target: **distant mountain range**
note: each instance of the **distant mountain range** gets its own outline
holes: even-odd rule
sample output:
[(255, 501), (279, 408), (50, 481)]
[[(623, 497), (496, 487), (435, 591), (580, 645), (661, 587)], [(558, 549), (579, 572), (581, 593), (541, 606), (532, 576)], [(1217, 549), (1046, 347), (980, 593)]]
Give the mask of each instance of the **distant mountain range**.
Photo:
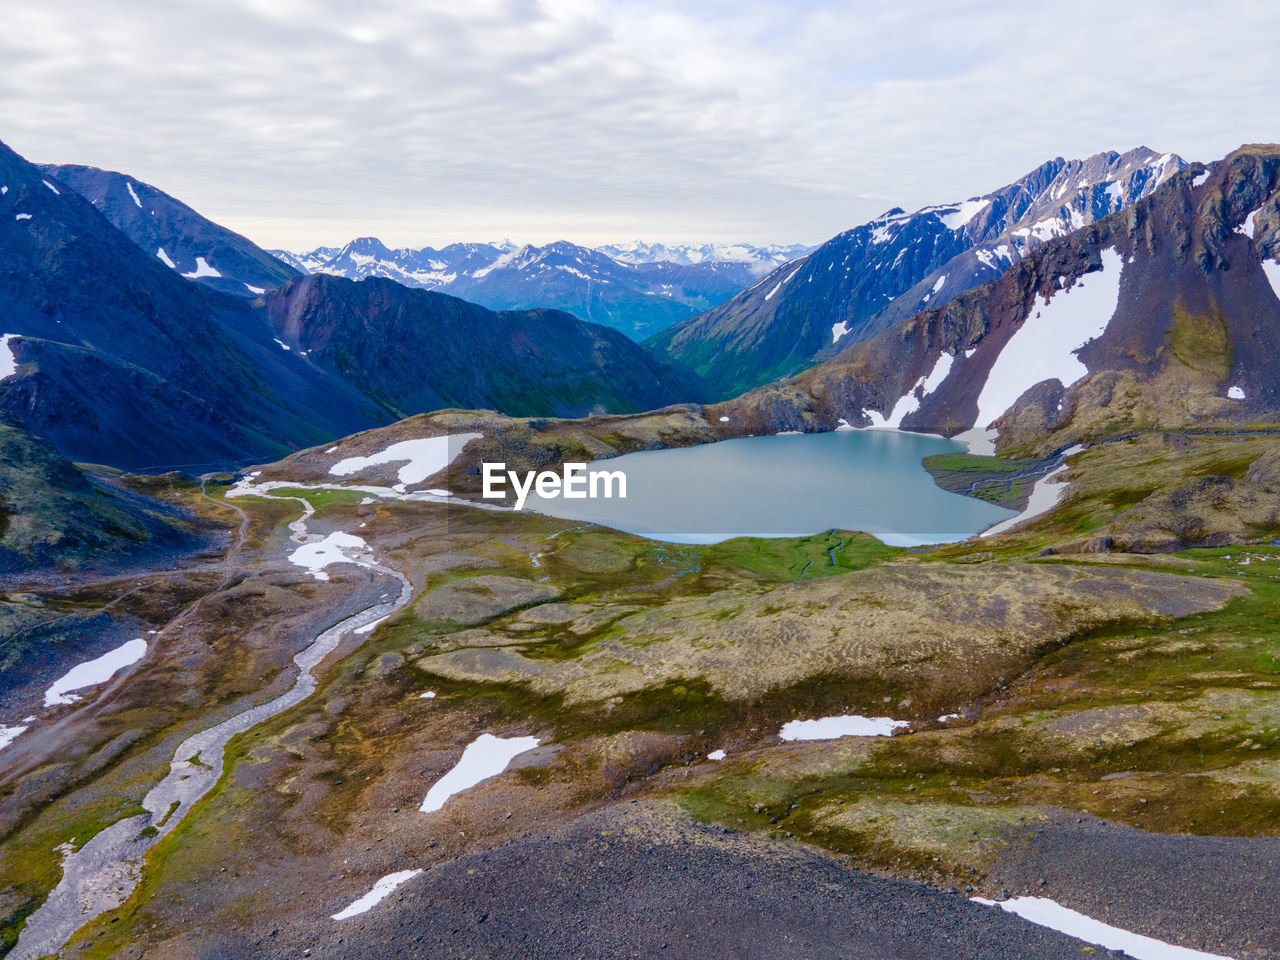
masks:
[(754, 247), (746, 244), (669, 246), (639, 243), (595, 250), (562, 241), (542, 246), (458, 242), (442, 248), (389, 248), (375, 237), (364, 237), (339, 248), (322, 247), (303, 253), (272, 251), (274, 255), (302, 272), (330, 274), (356, 280), (379, 276), (412, 287), (449, 293), (493, 309), (554, 308), (621, 331), (634, 339), (642, 339), (728, 299), (790, 255), (805, 253), (806, 247)]
[(1141, 147), (1123, 154), (1107, 152), (1082, 160), (1052, 159), (1010, 185), (965, 201), (927, 207), (910, 214), (896, 207), (870, 222), (839, 234), (800, 259), (777, 268), (725, 303), (655, 335), (648, 344), (698, 371), (722, 398), (797, 372), (885, 329), (925, 307), (941, 305), (959, 293), (996, 276), (1038, 246), (1136, 203), (1187, 165), (1182, 158)]
[(629, 243), (602, 246), (595, 249), (616, 260), (631, 263), (669, 262), (688, 265), (714, 262), (723, 263), (747, 263), (760, 274), (810, 252), (814, 247), (800, 244), (772, 245), (759, 246), (743, 243), (665, 244), (637, 240)]
[(882, 426), (965, 437), (979, 448), (993, 442), (1000, 451), (1043, 455), (1071, 444), (1144, 430), (1274, 419), (1280, 407), (1280, 229), (1280, 146), (1244, 147), (1211, 166), (1197, 163), (1170, 173), (1174, 158), (1152, 164), (1150, 178), (1160, 182), (1128, 207), (1064, 235), (1047, 237), (1000, 273), (945, 303), (916, 313), (791, 379), (760, 387), (707, 413), (730, 434)]
[(635, 411), (703, 396), (697, 377), (612, 331), (555, 311), (495, 312), (440, 294), (413, 291), (393, 283), (307, 277), (153, 188), (127, 177), (87, 168), (38, 168), (0, 144), (0, 412), (71, 459), (149, 472), (176, 467), (198, 471), (287, 452), (444, 404), (496, 408), (518, 415), (581, 415), (605, 411)]

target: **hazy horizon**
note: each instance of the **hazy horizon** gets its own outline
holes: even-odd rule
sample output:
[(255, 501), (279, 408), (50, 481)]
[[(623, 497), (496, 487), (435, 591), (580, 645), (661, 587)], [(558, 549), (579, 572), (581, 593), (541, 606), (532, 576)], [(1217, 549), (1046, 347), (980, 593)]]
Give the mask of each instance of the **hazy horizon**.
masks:
[(1076, 3), (1069, 13), (999, 1), (957, 6), (928, 0), (889, 10), (854, 3), (711, 0), (691, 10), (666, 0), (643, 4), (594, 0), (480, 0), (469, 5), (231, 0), (214, 8), (189, 1), (125, 8), (73, 0), (9, 10), (0, 44), (0, 138), (31, 160), (112, 168), (153, 184), (265, 247), (306, 250), (372, 234), (397, 247), (508, 237), (519, 243), (701, 242), (818, 243), (895, 205), (910, 209), (986, 193), (1049, 160), (1146, 145), (1194, 160), (1215, 160), (1242, 143), (1280, 139), (1280, 104), (1272, 94), (1267, 36), (1280, 35), (1280, 9), (1238, 0), (1211, 9), (1197, 2)]

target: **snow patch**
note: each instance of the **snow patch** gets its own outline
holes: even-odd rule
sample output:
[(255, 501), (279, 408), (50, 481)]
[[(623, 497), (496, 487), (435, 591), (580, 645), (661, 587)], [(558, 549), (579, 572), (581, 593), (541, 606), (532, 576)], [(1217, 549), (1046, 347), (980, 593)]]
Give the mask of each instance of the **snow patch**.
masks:
[(156, 255), (164, 264), (172, 269), (177, 269), (175, 264), (166, 253), (163, 247), (159, 247), (157, 250)]
[(965, 444), (970, 454), (981, 456), (994, 456), (996, 452), (995, 440), (998, 435), (997, 430), (974, 427), (953, 437), (958, 442)]
[(0, 723), (0, 751), (10, 744), (20, 735), (28, 729), (26, 725), (14, 726), (7, 726)]
[(1242, 387), (1234, 385), (1228, 389), (1227, 394), (1228, 398), (1241, 401), (1246, 399), (1246, 394)]
[(421, 873), (422, 869), (411, 869), (390, 874), (380, 878), (369, 892), (332, 917), (335, 920), (343, 920), (366, 912), (388, 896), (399, 886)]
[(56, 195), (60, 195), (60, 192), (54, 184), (47, 180), (42, 180), (43, 184)]
[(726, 757), (726, 752), (722, 749), (717, 749), (707, 754), (707, 759), (718, 762), (724, 760)]
[(900, 429), (901, 422), (906, 415), (918, 409), (922, 400), (936, 390), (949, 375), (954, 358), (952, 354), (944, 352), (939, 355), (931, 372), (925, 377), (921, 377), (913, 387), (897, 402), (887, 418), (883, 417), (878, 411), (864, 409), (863, 413), (869, 418), (873, 429)]
[(434, 699), (438, 695), (433, 691), (427, 691), (419, 695), (419, 699)]
[(944, 274), (937, 279), (932, 289), (931, 294), (935, 294), (941, 290), (948, 276)]
[(726, 416), (722, 416), (719, 418), (719, 422), (724, 423), (730, 422), (729, 421), (730, 417)]
[(1201, 173), (1194, 177), (1191, 182), (1191, 186), (1194, 188), (1198, 188), (1207, 180), (1210, 175), (1210, 171), (1207, 169)]
[(1088, 369), (1075, 355), (1077, 350), (1104, 333), (1118, 305), (1123, 259), (1113, 248), (1102, 251), (1103, 270), (1088, 275), (1065, 290), (1058, 291), (1050, 300), (1038, 294), (1031, 313), (1005, 345), (991, 370), (979, 396), (976, 427), (987, 427), (1009, 409), (1026, 390), (1041, 382), (1055, 379), (1067, 388), (1087, 375)]
[(831, 329), (832, 337), (832, 344), (836, 343), (843, 336), (849, 332), (848, 321), (842, 321), (832, 325)]
[(291, 347), (279, 339), (273, 338), (274, 342), (281, 347), (284, 351), (290, 351)]
[(1270, 260), (1264, 260), (1261, 264), (1265, 275), (1277, 297), (1280, 298), (1280, 263)]
[(142, 210), (142, 205), (132, 183), (126, 180), (126, 187), (131, 197), (138, 208)]
[(17, 370), (17, 360), (9, 344), (12, 339), (19, 335), (13, 334), (4, 334), (0, 339), (0, 381), (16, 374)]
[[(464, 433), (401, 441), (373, 454), (342, 459), (329, 468), (329, 474), (339, 476), (351, 475), (371, 466), (389, 463), (406, 462), (399, 470), (397, 475), (401, 484), (416, 484), (445, 469), (461, 451), (463, 447), (473, 439), (481, 439), (484, 435), (477, 433)], [(451, 452), (451, 441), (455, 442), (455, 449)]]
[(944, 215), (939, 215), (939, 218), (947, 228), (953, 231), (960, 229), (965, 225), (978, 213), (990, 205), (991, 200), (977, 199), (963, 201), (954, 212)]
[(389, 615), (378, 619), (362, 627), (357, 628), (352, 632), (358, 635), (366, 635), (371, 633), (382, 623), (389, 619)]
[(796, 720), (785, 723), (778, 735), (783, 741), (804, 741), (837, 739), (848, 736), (868, 737), (881, 736), (891, 736), (894, 730), (909, 725), (909, 721), (900, 721), (885, 717), (867, 717), (856, 715), (843, 715), (810, 720)]
[(980, 536), (985, 537), (1005, 532), (1023, 522), (1046, 512), (1057, 504), (1069, 485), (1065, 483), (1052, 483), (1053, 479), (1066, 470), (1067, 466), (1063, 463), (1035, 483), (1026, 508), (1020, 514), (1000, 522), (983, 532)]
[(249, 291), (254, 294), (259, 295), (265, 293), (265, 288), (253, 286), (245, 282), (244, 284)]
[(212, 277), (217, 278), (223, 276), (218, 270), (208, 264), (204, 257), (196, 257), (196, 270), (192, 272), (182, 274), (185, 278), (194, 279), (205, 277)]
[(32, 215), (28, 213), (17, 213), (14, 220), (19, 221), (28, 220), (32, 219)]
[(512, 759), (538, 745), (540, 741), (535, 737), (500, 738), (489, 734), (484, 734), (467, 746), (457, 764), (431, 787), (420, 807), (421, 812), (432, 812), (440, 810), (449, 798), (505, 771)]
[(44, 700), (44, 707), (74, 703), (81, 699), (74, 691), (107, 682), (119, 671), (135, 663), (145, 655), (148, 646), (144, 639), (139, 638), (129, 641), (95, 659), (79, 664), (66, 673), (47, 689)]
[(1178, 946), (1109, 925), (1067, 908), (1048, 898), (1023, 896), (1001, 901), (996, 901), (974, 897), (972, 901), (989, 906), (996, 906), (1033, 923), (1108, 949), (1122, 951), (1135, 960), (1232, 960), (1227, 957)]
[[(339, 531), (330, 534), (318, 542), (303, 544), (292, 552), (288, 558), (290, 562), (308, 569), (316, 580), (327, 581), (329, 577), (325, 570), (328, 565), (339, 563), (362, 563), (359, 554), (363, 554), (367, 548), (366, 543), (362, 538)], [(347, 551), (359, 551), (356, 557), (350, 556)]]

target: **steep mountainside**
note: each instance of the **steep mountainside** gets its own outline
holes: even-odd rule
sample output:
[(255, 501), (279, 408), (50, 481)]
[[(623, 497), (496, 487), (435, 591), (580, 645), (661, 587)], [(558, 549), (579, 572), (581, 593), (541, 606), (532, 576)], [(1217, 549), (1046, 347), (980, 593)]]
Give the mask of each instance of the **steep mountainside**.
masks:
[(354, 385), (401, 416), (448, 406), (496, 409), (514, 415), (582, 416), (590, 413), (639, 411), (703, 396), (704, 389), (695, 375), (651, 354), (616, 331), (552, 310), (495, 312), (449, 295), (409, 289), (389, 280), (374, 278), (359, 282), (323, 275), (302, 278), (267, 296), (267, 310), (279, 341), (325, 372)]
[(17, 426), (0, 420), (0, 574), (54, 566), (64, 569), (110, 565), (138, 555), (141, 547), (187, 549), (197, 540), (163, 505), (92, 479), (49, 446)]
[[(0, 144), (0, 411), (74, 461), (101, 463), (143, 472), (173, 469), (205, 470), (278, 455), (449, 403), (544, 415), (604, 408), (626, 412), (702, 395), (696, 380), (622, 337), (548, 310), (498, 315), (442, 297), (417, 299), (421, 294), (378, 280), (356, 295), (351, 282), (297, 278), (287, 302), (334, 321), (332, 328), (309, 330), (289, 325), (289, 338), (282, 337), (263, 298), (234, 297), (186, 279), (131, 241), (88, 201)], [(340, 300), (327, 306), (320, 295), (328, 291)]]
[(788, 381), (757, 389), (712, 411), (738, 431), (808, 430), (880, 425), (986, 440), (992, 427), (999, 428), (998, 448), (1044, 453), (1084, 440), (1135, 430), (1273, 418), (1280, 409), (1280, 298), (1280, 146), (1250, 146), (1208, 167), (1195, 163), (1135, 205), (1062, 237), (1048, 240), (1001, 275), (936, 308), (929, 308)]
[(998, 191), (958, 203), (927, 207), (908, 215), (896, 207), (875, 220), (836, 236), (799, 261), (782, 266), (723, 304), (655, 336), (649, 344), (699, 371), (721, 396), (729, 396), (773, 379), (793, 374), (931, 304), (938, 305), (974, 285), (993, 278), (1041, 244), (1133, 204), (1186, 165), (1181, 159), (1140, 147), (1125, 154), (1103, 153), (1082, 161), (1054, 159)]
[(302, 360), (279, 349), (248, 299), (230, 297), (188, 281), (134, 244), (86, 200), (0, 144), (0, 336), (0, 410), (72, 459), (145, 470), (218, 465), (317, 441), (387, 419), (387, 414), (350, 388), (325, 378)]
[(300, 271), (268, 254), (244, 237), (213, 222), (157, 188), (122, 174), (81, 165), (40, 165), (40, 169), (53, 180), (66, 185), (92, 203), (117, 228), (144, 251), (189, 279), (197, 280), (225, 293), (254, 297), (295, 277)]
[(359, 238), (327, 257), (322, 249), (293, 257), (293, 263), (310, 271), (351, 278), (384, 277), (408, 286), (450, 293), (495, 310), (537, 308), (565, 310), (584, 320), (611, 327), (639, 340), (723, 301), (743, 289), (761, 271), (761, 264), (737, 249), (738, 258), (725, 262), (703, 260), (676, 263), (657, 257), (628, 262), (563, 241), (541, 247), (459, 243), (436, 249), (387, 248), (378, 238)]

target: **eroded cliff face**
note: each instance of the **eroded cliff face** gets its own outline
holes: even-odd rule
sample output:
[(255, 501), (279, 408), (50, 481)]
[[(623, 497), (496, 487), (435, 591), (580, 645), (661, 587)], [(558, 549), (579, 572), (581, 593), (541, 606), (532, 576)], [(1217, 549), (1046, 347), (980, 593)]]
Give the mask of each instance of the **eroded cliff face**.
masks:
[(975, 429), (998, 429), (997, 449), (1041, 453), (1077, 442), (1135, 430), (1261, 419), (1280, 407), (1280, 373), (1272, 362), (1280, 346), (1280, 304), (1273, 282), (1280, 285), (1280, 147), (1250, 145), (1211, 165), (1193, 164), (1144, 201), (1040, 247), (996, 279), (957, 297), (942, 308), (926, 310), (792, 379), (765, 386), (707, 410), (709, 420), (734, 434), (887, 425), (951, 436)]

